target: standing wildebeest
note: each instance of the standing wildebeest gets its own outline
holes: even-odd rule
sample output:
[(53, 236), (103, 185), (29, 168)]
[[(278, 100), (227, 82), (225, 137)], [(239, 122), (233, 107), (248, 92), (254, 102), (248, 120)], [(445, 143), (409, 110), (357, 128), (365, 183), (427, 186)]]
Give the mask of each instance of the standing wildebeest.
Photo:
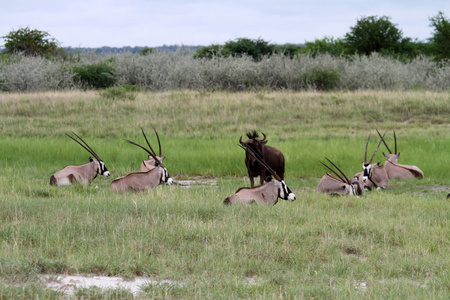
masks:
[(397, 145), (395, 131), (394, 132), (395, 153), (393, 153), (378, 130), (377, 131), (384, 144), (389, 152), (389, 154), (382, 153), (386, 157), (385, 168), (389, 179), (396, 179), (419, 178), (423, 178), (424, 176), (423, 172), (416, 166), (398, 164), (398, 161), (400, 153), (397, 150)]
[(238, 189), (234, 194), (226, 198), (223, 203), (226, 204), (250, 204), (254, 203), (259, 204), (270, 204), (274, 205), (278, 202), (278, 198), (291, 201), (296, 201), (296, 196), (291, 191), (284, 181), (271, 169), (261, 157), (248, 147), (248, 148), (241, 146), (244, 150), (262, 165), (275, 179), (271, 179), (269, 175), (265, 184), (255, 187), (248, 188), (246, 187)]
[[(247, 133), (248, 140), (242, 142), (242, 135), (239, 140), (241, 145), (252, 150), (263, 159), (280, 178), (282, 180), (284, 179), (285, 165), (285, 161), (284, 156), (281, 151), (274, 147), (266, 145), (267, 141), (266, 136), (263, 132), (264, 139), (260, 139), (260, 138), (256, 131), (251, 132)], [(246, 151), (245, 164), (248, 170), (248, 174), (251, 183), (251, 187), (254, 187), (254, 177), (260, 176), (260, 185), (264, 184), (264, 180), (269, 176), (267, 169), (263, 166), (252, 156)]]
[(62, 186), (75, 184), (73, 183), (78, 182), (85, 185), (89, 185), (96, 177), (98, 173), (106, 177), (110, 176), (110, 173), (103, 162), (100, 158), (88, 144), (83, 140), (77, 134), (73, 133), (82, 142), (80, 142), (70, 135), (66, 134), (68, 136), (84, 148), (88, 152), (96, 158), (89, 157), (89, 163), (81, 165), (70, 165), (65, 167), (61, 170), (56, 172), (51, 176), (50, 181), (50, 185)]

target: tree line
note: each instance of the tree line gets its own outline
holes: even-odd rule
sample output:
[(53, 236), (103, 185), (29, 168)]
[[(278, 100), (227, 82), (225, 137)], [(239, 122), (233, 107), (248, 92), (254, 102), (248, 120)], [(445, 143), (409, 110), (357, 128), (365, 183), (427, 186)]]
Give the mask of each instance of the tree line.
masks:
[[(443, 12), (439, 12), (434, 16), (430, 18), (430, 25), (434, 30), (427, 42), (414, 40), (404, 36), (398, 25), (392, 22), (389, 16), (371, 16), (359, 18), (356, 23), (343, 38), (324, 37), (313, 41), (309, 41), (304, 44), (294, 44), (276, 45), (262, 39), (239, 38), (227, 42), (223, 45), (215, 44), (208, 46), (185, 47), (185, 50), (194, 50), (194, 58), (211, 58), (217, 56), (223, 57), (249, 55), (256, 61), (264, 57), (277, 53), (292, 57), (299, 54), (309, 54), (313, 56), (326, 53), (336, 56), (370, 55), (375, 52), (385, 56), (389, 56), (402, 60), (412, 59), (420, 55), (431, 57), (438, 61), (450, 59), (450, 21)], [(6, 41), (2, 57), (21, 53), (28, 56), (41, 56), (49, 58), (61, 58), (66, 59), (72, 57), (74, 53), (80, 53), (81, 48), (61, 48), (58, 41), (47, 32), (25, 27), (9, 33), (2, 37)], [(156, 51), (174, 51), (173, 46), (164, 46), (158, 49), (145, 47), (141, 48), (125, 47), (117, 52), (137, 52), (143, 55)], [(107, 46), (97, 49), (92, 49), (92, 53), (101, 54), (110, 53), (111, 49)]]

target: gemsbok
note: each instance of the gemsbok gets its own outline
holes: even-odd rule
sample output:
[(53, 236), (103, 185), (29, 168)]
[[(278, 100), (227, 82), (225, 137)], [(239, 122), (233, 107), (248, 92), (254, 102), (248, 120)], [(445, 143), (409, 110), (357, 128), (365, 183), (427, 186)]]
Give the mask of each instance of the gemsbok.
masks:
[[(363, 187), (370, 189), (373, 187), (385, 189), (388, 183), (388, 176), (386, 172), (385, 166), (380, 164), (380, 162), (372, 164), (372, 162), (380, 146), (383, 139), (381, 139), (369, 162), (367, 160), (367, 149), (370, 138), (370, 132), (366, 143), (364, 161), (362, 162), (363, 172), (362, 176), (360, 176), (360, 173), (356, 174), (355, 177), (359, 177), (362, 181)], [(385, 132), (382, 137), (387, 133)]]
[(226, 198), (223, 203), (226, 204), (250, 204), (254, 203), (258, 204), (273, 205), (277, 203), (279, 198), (284, 200), (295, 201), (297, 197), (291, 191), (284, 181), (273, 170), (261, 157), (250, 148), (239, 145), (242, 148), (269, 172), (274, 178), (268, 177), (265, 184), (255, 187), (248, 188), (247, 186), (239, 189), (232, 195)]
[[(274, 171), (281, 179), (284, 179), (285, 165), (285, 161), (284, 156), (281, 151), (274, 147), (266, 145), (267, 141), (266, 136), (263, 132), (263, 139), (260, 138), (256, 131), (251, 132), (247, 133), (248, 140), (244, 142), (242, 140), (242, 136), (240, 137), (239, 142), (241, 145), (247, 148), (251, 148), (253, 152), (258, 154)], [(260, 185), (262, 185), (267, 177), (268, 173), (267, 169), (263, 166), (252, 156), (246, 152), (245, 163), (250, 181), (252, 187), (254, 187), (254, 177), (260, 176)]]
[[(127, 191), (143, 191), (156, 188), (160, 184), (164, 183), (168, 185), (172, 185), (173, 179), (169, 175), (168, 171), (163, 165), (160, 159), (155, 155), (149, 151), (148, 153), (152, 158), (154, 160), (151, 166), (154, 168), (144, 172), (134, 172), (122, 177), (117, 178), (112, 182), (110, 187), (112, 191), (120, 193)], [(138, 144), (131, 141), (126, 141), (135, 145), (145, 149), (144, 147)]]
[(356, 195), (358, 196), (366, 194), (363, 186), (357, 179), (353, 178), (350, 181), (348, 178), (340, 168), (335, 165), (332, 161), (327, 158), (326, 159), (342, 174), (340, 175), (334, 170), (330, 167), (324, 163), (320, 161), (324, 166), (337, 176), (337, 178), (330, 173), (326, 173), (321, 179), (317, 187), (317, 191), (323, 193), (334, 195)]
[(70, 165), (65, 167), (61, 170), (56, 172), (51, 176), (50, 181), (50, 185), (63, 186), (71, 185), (77, 182), (82, 183), (80, 184), (89, 185), (96, 177), (98, 173), (106, 177), (110, 176), (110, 173), (101, 159), (89, 145), (74, 132), (72, 133), (82, 142), (80, 142), (69, 134), (65, 134), (68, 136), (80, 145), (95, 158), (90, 157), (88, 163), (80, 165)]
[(145, 134), (143, 129), (141, 128), (142, 133), (144, 137), (149, 148), (149, 149), (146, 148), (140, 145), (128, 140), (125, 140), (129, 143), (139, 147), (146, 151), (149, 155), (147, 160), (142, 161), (140, 168), (140, 172), (146, 172), (155, 168), (155, 159), (152, 157), (156, 157), (159, 161), (161, 164), (165, 158), (161, 156), (161, 145), (158, 133), (157, 133), (156, 129), (154, 129), (158, 141), (159, 149), (159, 156), (157, 156), (155, 152), (151, 146)]
[(384, 144), (389, 152), (389, 154), (382, 153), (386, 157), (385, 168), (389, 179), (396, 179), (419, 178), (424, 178), (424, 173), (416, 166), (398, 164), (398, 161), (400, 153), (397, 150), (396, 134), (394, 133), (395, 152), (393, 153), (382, 136), (378, 130), (377, 131)]

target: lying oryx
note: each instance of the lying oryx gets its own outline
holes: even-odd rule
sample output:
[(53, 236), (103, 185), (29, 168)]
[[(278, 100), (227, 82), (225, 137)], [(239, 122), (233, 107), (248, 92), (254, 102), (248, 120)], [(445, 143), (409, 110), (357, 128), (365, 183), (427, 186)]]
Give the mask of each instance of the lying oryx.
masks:
[(275, 178), (272, 179), (268, 176), (265, 184), (256, 187), (246, 188), (246, 187), (238, 189), (235, 194), (228, 197), (224, 200), (224, 204), (250, 204), (254, 203), (259, 204), (270, 204), (274, 205), (278, 202), (278, 198), (295, 202), (296, 198), (284, 181), (277, 175), (263, 159), (249, 148), (239, 145), (248, 153), (267, 169), (267, 171)]
[[(149, 170), (144, 172), (137, 172), (131, 173), (125, 176), (115, 179), (111, 184), (111, 190), (117, 192), (122, 192), (130, 190), (135, 191), (142, 191), (156, 188), (159, 184), (164, 183), (171, 185), (173, 181), (169, 175), (167, 169), (163, 166), (161, 161), (159, 158), (149, 151), (149, 155), (152, 157), (153, 161), (152, 166), (145, 164), (149, 167), (153, 167)], [(131, 141), (127, 141), (130, 143), (145, 149), (144, 147)]]
[[(380, 146), (383, 139), (381, 139), (378, 145), (369, 162), (367, 162), (367, 149), (370, 137), (370, 132), (366, 143), (364, 160), (362, 163), (363, 168), (362, 177), (360, 173), (355, 174), (354, 178), (358, 178), (361, 184), (361, 180), (364, 187), (370, 189), (374, 187), (378, 188), (386, 188), (388, 181), (388, 176), (386, 172), (385, 166), (379, 164), (381, 163), (379, 162), (375, 164), (371, 164)], [(383, 138), (386, 133), (383, 135)]]
[(89, 163), (81, 165), (70, 165), (65, 167), (61, 170), (56, 172), (51, 176), (50, 181), (50, 185), (62, 186), (71, 185), (76, 182), (79, 182), (85, 185), (89, 185), (98, 174), (104, 175), (106, 177), (110, 176), (110, 173), (105, 166), (103, 162), (90, 146), (83, 140), (77, 134), (73, 133), (83, 144), (67, 133), (67, 137), (68, 136), (80, 145), (92, 155), (96, 158), (89, 157)]
[(141, 129), (142, 133), (144, 137), (149, 148), (148, 150), (144, 147), (128, 140), (126, 141), (141, 148), (147, 152), (149, 154), (148, 159), (143, 161), (140, 167), (140, 172), (145, 172), (151, 170), (155, 168), (154, 163), (155, 165), (155, 159), (152, 157), (155, 157), (162, 163), (165, 158), (161, 156), (161, 145), (159, 137), (157, 132), (155, 128), (154, 130), (156, 134), (159, 146), (159, 156), (157, 156), (155, 152), (151, 146), (142, 128)]
[(400, 153), (397, 150), (397, 145), (395, 131), (394, 132), (395, 153), (392, 152), (381, 135), (377, 129), (377, 132), (382, 140), (384, 144), (389, 152), (389, 154), (385, 154), (383, 151), (383, 155), (387, 158), (385, 164), (385, 169), (389, 179), (396, 179), (419, 178), (423, 178), (424, 176), (423, 172), (416, 166), (413, 166), (398, 164), (398, 161)]
[(332, 161), (327, 158), (326, 159), (344, 176), (342, 177), (330, 167), (324, 163), (320, 162), (321, 163), (339, 178), (333, 177), (330, 173), (326, 173), (321, 179), (318, 185), (317, 190), (319, 192), (335, 195), (364, 195), (365, 193), (363, 186), (357, 179), (353, 178), (350, 181), (348, 178)]

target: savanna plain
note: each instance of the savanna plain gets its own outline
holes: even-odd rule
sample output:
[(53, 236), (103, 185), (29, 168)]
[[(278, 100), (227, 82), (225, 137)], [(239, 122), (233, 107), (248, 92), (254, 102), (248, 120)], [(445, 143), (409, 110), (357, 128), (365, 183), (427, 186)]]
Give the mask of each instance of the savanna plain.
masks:
[[(235, 93), (204, 91), (137, 92), (135, 96), (124, 99), (105, 97), (102, 92), (82, 91), (27, 93), (0, 93), (0, 298), (56, 299), (65, 298), (114, 299), (133, 298), (214, 298), (377, 299), (450, 299), (450, 215), (448, 194), (450, 190), (450, 92), (411, 91), (307, 92), (270, 92), (262, 91)], [(385, 190), (371, 191), (360, 197), (348, 196), (339, 197), (316, 193), (318, 180), (328, 171), (318, 162), (330, 158), (350, 177), (361, 170), (367, 136), (371, 133), (368, 155), (372, 155), (379, 141), (375, 129), (386, 132), (386, 140), (392, 148), (395, 129), (400, 156), (399, 163), (419, 166), (426, 176), (422, 179), (391, 180)], [(240, 187), (249, 186), (244, 160), (244, 151), (237, 146), (239, 137), (253, 130), (266, 133), (269, 145), (279, 148), (286, 157), (285, 181), (298, 198), (295, 202), (280, 201), (274, 206), (224, 206), (222, 201)], [(140, 127), (145, 130), (153, 148), (158, 149), (153, 127), (159, 132), (165, 165), (175, 181), (191, 181), (190, 187), (179, 185), (161, 186), (147, 192), (115, 194), (108, 188), (113, 179), (138, 170), (147, 153), (125, 142), (125, 138), (145, 145)], [(67, 165), (87, 163), (89, 154), (65, 135), (73, 131), (81, 136), (100, 156), (111, 173), (109, 178), (98, 176), (89, 187), (80, 185), (58, 188), (49, 185), (50, 175)], [(150, 279), (136, 292), (121, 288), (112, 289), (80, 288), (70, 294), (46, 287), (60, 275), (117, 276), (132, 281), (136, 276)], [(373, 160), (384, 163), (383, 144)]]

